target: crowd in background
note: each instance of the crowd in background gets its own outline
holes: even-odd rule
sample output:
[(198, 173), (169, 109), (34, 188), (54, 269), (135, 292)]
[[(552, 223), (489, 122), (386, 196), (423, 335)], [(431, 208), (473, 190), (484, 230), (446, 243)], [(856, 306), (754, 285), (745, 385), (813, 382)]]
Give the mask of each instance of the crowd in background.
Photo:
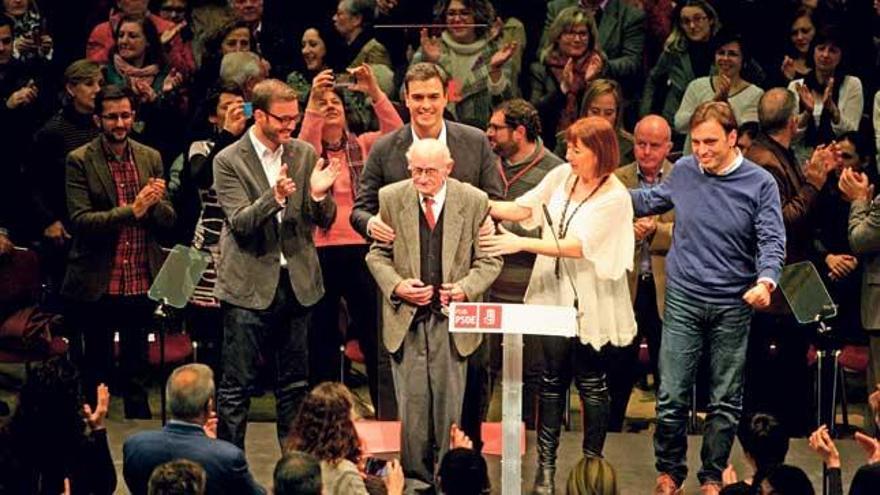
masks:
[[(126, 417), (148, 419), (146, 333), (154, 305), (142, 298), (165, 249), (181, 243), (205, 252), (210, 262), (185, 312), (185, 328), (201, 345), (200, 360), (212, 368), (222, 389), (224, 296), (218, 293), (224, 229), (240, 229), (218, 201), (216, 156), (250, 132), (261, 80), (279, 80), (295, 91), (299, 113), (292, 121), (293, 136), (307, 143), (317, 159), (344, 165), (330, 191), (336, 206), (335, 220), (313, 230), (325, 292), (313, 309), (308, 334), (307, 383), (314, 388), (303, 403), (319, 409), (329, 400), (341, 418), (352, 408), (349, 392), (319, 383), (340, 380), (341, 347), (354, 342), (365, 360), (371, 400), (379, 419), (396, 416), (396, 403), (385, 385), (392, 379), (381, 337), (377, 288), (364, 260), (372, 240), (381, 239), (382, 227), (357, 216), (365, 166), (376, 141), (416, 119), (404, 75), (420, 61), (437, 65), (443, 75), (444, 119), (474, 127), (486, 136), (497, 177), (476, 179), (493, 200), (514, 199), (538, 184), (557, 164), (569, 160), (567, 131), (584, 116), (606, 119), (617, 138), (618, 176), (629, 189), (662, 180), (677, 157), (692, 153), (688, 126), (697, 107), (708, 101), (727, 101), (736, 117), (741, 153), (771, 170), (780, 185), (786, 231), (786, 262), (813, 261), (839, 310), (833, 325), (838, 344), (871, 345), (867, 383), (880, 382), (880, 341), (868, 335), (880, 329), (876, 301), (866, 295), (877, 282), (877, 243), (854, 233), (852, 210), (875, 199), (851, 196), (851, 170), (877, 185), (880, 130), (880, 2), (868, 0), (516, 0), (355, 0), (300, 2), (273, 0), (3, 0), (0, 24), (0, 261), (24, 247), (38, 254), (45, 285), (44, 309), (64, 315), (71, 357), (80, 367), (87, 413), (58, 465), (66, 470), (35, 475), (54, 490), (63, 478), (84, 480), (82, 493), (105, 493), (116, 479), (107, 472), (84, 474), (83, 458), (109, 460), (103, 425), (109, 383), (125, 401)], [(805, 370), (810, 337), (779, 331), (792, 328), (781, 299), (751, 325), (763, 331), (750, 343), (744, 407), (748, 413), (771, 412), (776, 416), (751, 418), (748, 444), (760, 451), (767, 435), (805, 436), (817, 427), (809, 413), (810, 379)], [(636, 265), (629, 282), (639, 332), (631, 339), (608, 337), (598, 344), (610, 399), (602, 418), (610, 431), (622, 431), (629, 393), (644, 373), (659, 381), (656, 367), (664, 302), (662, 260), (669, 247), (673, 218), (665, 215), (635, 221)], [(302, 412), (279, 441), (288, 450), (308, 452), (320, 463), (325, 486), (335, 484), (337, 494), (370, 490), (347, 476), (358, 472), (361, 455), (350, 424), (334, 425), (337, 442), (316, 435), (315, 417)], [(468, 375), (483, 383), (461, 421), (485, 419), (488, 376), (497, 378), (500, 362), (498, 341), (487, 340), (486, 350), (468, 361)], [(142, 189), (134, 182), (108, 193), (107, 215), (95, 210), (107, 198), (89, 188), (89, 165), (99, 157), (122, 179), (132, 162), (153, 179)], [(504, 271), (486, 296), (501, 302), (522, 302), (534, 255), (506, 255)], [(524, 421), (532, 428), (537, 424), (535, 401), (544, 368), (540, 342), (526, 338)], [(787, 88), (794, 104), (790, 133), (763, 125), (774, 120), (761, 106), (773, 96), (772, 88)], [(785, 449), (770, 462), (755, 454), (755, 479), (776, 487), (799, 477), (782, 469)], [(133, 215), (148, 227), (116, 230), (115, 200), (135, 205)], [(138, 245), (129, 255), (141, 263), (142, 272), (117, 269), (113, 247)], [(17, 420), (14, 440), (70, 435), (34, 431), (35, 419)], [(767, 155), (796, 164), (795, 178), (782, 178), (758, 159)], [(122, 154), (96, 143), (121, 130), (136, 143)], [(64, 395), (66, 413), (78, 415), (84, 401), (67, 384), (50, 389)], [(810, 439), (831, 467), (837, 450), (821, 429)], [(577, 467), (592, 477), (612, 469), (589, 456)], [(480, 464), (466, 452), (451, 449), (452, 465)], [(403, 489), (398, 465), (385, 485), (390, 494)], [(838, 165), (822, 170), (816, 159), (831, 148)], [(0, 300), (0, 321), (20, 308)], [(181, 419), (209, 422), (207, 411), (190, 412)], [(638, 368), (640, 345), (648, 346), (647, 367)], [(585, 403), (592, 401), (589, 387), (575, 378)], [(52, 372), (67, 378), (80, 372), (60, 366)], [(768, 141), (786, 135), (783, 152)], [(463, 424), (478, 449), (480, 436)], [(114, 352), (119, 354), (120, 375), (114, 374)], [(41, 464), (48, 460), (24, 458), (19, 462)], [(310, 460), (284, 458), (293, 466)], [(137, 483), (146, 491), (148, 472)]]

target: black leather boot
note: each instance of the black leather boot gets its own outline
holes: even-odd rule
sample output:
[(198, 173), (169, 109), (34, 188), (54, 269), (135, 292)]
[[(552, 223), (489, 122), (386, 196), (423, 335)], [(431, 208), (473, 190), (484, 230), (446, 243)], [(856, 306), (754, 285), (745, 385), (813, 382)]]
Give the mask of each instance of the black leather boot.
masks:
[(581, 402), (584, 427), (584, 434), (582, 446), (585, 456), (601, 457), (608, 428), (610, 412), (610, 400), (604, 373), (590, 373), (584, 376), (574, 378)]
[(564, 394), (568, 388), (563, 386), (559, 377), (549, 377), (545, 375), (542, 379), (542, 384), (539, 396), (537, 435), (538, 468), (532, 493), (538, 495), (553, 495), (555, 491), (556, 452), (558, 447), (561, 430), (564, 405), (565, 405)]

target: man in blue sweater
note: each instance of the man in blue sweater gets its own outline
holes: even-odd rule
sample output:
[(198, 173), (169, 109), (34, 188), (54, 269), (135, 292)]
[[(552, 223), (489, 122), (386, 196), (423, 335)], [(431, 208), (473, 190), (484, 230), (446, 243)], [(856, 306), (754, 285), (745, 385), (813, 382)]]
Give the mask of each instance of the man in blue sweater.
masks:
[(776, 286), (784, 258), (785, 236), (778, 189), (772, 176), (764, 169), (744, 158), (736, 147), (737, 125), (732, 109), (726, 102), (707, 102), (697, 108), (691, 119), (690, 132), (694, 154), (680, 159), (667, 179), (655, 188), (632, 190), (635, 216), (659, 215), (675, 207), (676, 221), (671, 247), (667, 257), (667, 294), (659, 362), (661, 376), (657, 407), (657, 425), (654, 442), (658, 476), (655, 494), (674, 494), (686, 477), (686, 427), (691, 393), (701, 356), (706, 352), (710, 363), (710, 384), (708, 412), (701, 455), (702, 467), (698, 475), (704, 495), (720, 493), (722, 471), (726, 466), (742, 408), (743, 373), (752, 308), (766, 307)]

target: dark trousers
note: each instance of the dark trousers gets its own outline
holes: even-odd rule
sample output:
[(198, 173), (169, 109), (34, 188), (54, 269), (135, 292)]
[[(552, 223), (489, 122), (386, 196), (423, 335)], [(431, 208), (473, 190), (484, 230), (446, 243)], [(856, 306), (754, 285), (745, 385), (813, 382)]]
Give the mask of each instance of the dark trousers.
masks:
[(279, 276), (280, 280), (273, 301), (266, 310), (257, 310), (240, 307), (225, 303), (222, 304), (224, 334), (223, 347), (223, 376), (218, 389), (218, 437), (231, 442), (243, 449), (246, 432), (248, 411), (260, 364), (273, 359), (276, 371), (275, 386), (278, 443), (283, 446), (291, 424), (308, 389), (308, 353), (307, 342), (310, 308), (303, 307), (297, 300), (292, 290), (287, 271), (282, 269)]
[(789, 436), (804, 436), (815, 428), (811, 374), (806, 360), (813, 327), (799, 325), (792, 314), (778, 315), (758, 312), (753, 316), (748, 348), (744, 396), (744, 408), (746, 416), (759, 412), (768, 413), (775, 416)]
[[(146, 419), (151, 417), (147, 396), (149, 378), (147, 333), (153, 322), (153, 313), (157, 304), (143, 296), (104, 296), (96, 302), (67, 301), (65, 316), (67, 324), (81, 339), (79, 345), (72, 346), (72, 355), (82, 371), (85, 399), (93, 406), (96, 402), (97, 384), (106, 383), (114, 393), (123, 396), (125, 418)], [(119, 335), (119, 374), (115, 373), (114, 335), (117, 331)]]
[[(376, 373), (378, 336), (378, 325), (377, 294), (375, 284), (364, 259), (368, 249), (368, 245), (351, 245), (347, 246), (328, 246), (319, 248), (318, 253), (323, 276), (325, 295), (314, 309), (309, 334), (310, 381), (313, 385), (326, 381), (340, 381), (341, 359), (340, 347), (348, 340), (357, 339), (364, 354), (371, 397), (375, 405), (378, 401), (377, 392), (378, 377)], [(340, 302), (344, 298), (349, 316), (346, 334), (342, 334), (339, 328)]]
[(635, 317), (638, 325), (638, 334), (636, 338), (636, 343), (647, 340), (650, 362), (649, 369), (653, 376), (655, 389), (659, 386), (659, 375), (657, 366), (661, 340), (662, 321), (658, 312), (657, 303), (657, 295), (654, 277), (647, 273), (647, 276), (639, 276), (636, 300), (634, 304)]

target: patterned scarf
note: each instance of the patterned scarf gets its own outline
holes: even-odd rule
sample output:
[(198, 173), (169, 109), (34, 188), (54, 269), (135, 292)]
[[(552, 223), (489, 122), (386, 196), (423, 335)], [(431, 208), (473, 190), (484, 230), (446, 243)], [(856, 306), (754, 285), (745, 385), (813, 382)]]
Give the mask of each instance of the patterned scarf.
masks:
[[(565, 105), (560, 115), (557, 126), (556, 132), (561, 132), (568, 128), (572, 123), (578, 119), (578, 108), (579, 96), (584, 88), (583, 81), (583, 77), (574, 79), (579, 83), (574, 87), (565, 95), (566, 99)], [(546, 57), (545, 64), (550, 70), (558, 84), (561, 84), (564, 68), (569, 58), (561, 54), (557, 50), (553, 50)], [(575, 74), (584, 74), (586, 70), (586, 66), (589, 61), (596, 52), (587, 52), (580, 58), (575, 60), (574, 67)]]
[(148, 85), (152, 86), (156, 76), (159, 72), (159, 66), (156, 64), (152, 64), (141, 67), (136, 67), (126, 61), (118, 54), (114, 54), (113, 59), (114, 68), (127, 81), (130, 86), (133, 86), (134, 82), (140, 80), (145, 81)]
[(364, 162), (363, 151), (356, 137), (349, 131), (345, 129), (341, 141), (335, 144), (331, 144), (326, 142), (322, 142), (322, 158), (329, 161), (328, 152), (338, 152), (344, 149), (346, 153), (351, 184), (351, 191), (352, 199), (355, 200), (360, 176), (364, 166)]

